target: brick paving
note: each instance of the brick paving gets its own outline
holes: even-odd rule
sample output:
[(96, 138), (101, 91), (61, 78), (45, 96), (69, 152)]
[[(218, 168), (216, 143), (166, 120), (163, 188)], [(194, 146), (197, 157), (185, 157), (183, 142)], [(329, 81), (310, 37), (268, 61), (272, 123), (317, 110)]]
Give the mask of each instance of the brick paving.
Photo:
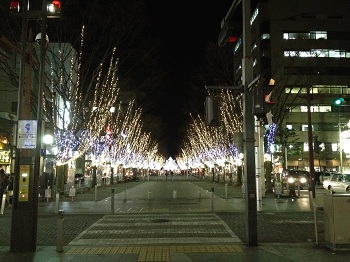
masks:
[[(8, 261), (140, 261), (232, 261), (233, 256), (238, 261), (327, 261), (348, 261), (348, 253), (330, 251), (319, 246), (315, 246), (314, 217), (308, 206), (307, 192), (302, 191), (299, 199), (289, 199), (284, 197), (277, 199), (272, 195), (268, 194), (265, 201), (264, 211), (257, 214), (258, 224), (258, 248), (245, 247), (246, 237), (246, 215), (244, 210), (222, 203), (234, 203), (240, 206), (244, 205), (241, 189), (233, 186), (226, 186), (222, 183), (214, 184), (210, 181), (192, 179), (192, 181), (166, 181), (136, 182), (100, 187), (98, 193), (98, 201), (93, 201), (94, 191), (88, 190), (78, 193), (73, 202), (68, 198), (64, 197), (60, 200), (67, 210), (64, 219), (64, 252), (60, 254), (55, 253), (58, 219), (52, 208), (54, 202), (39, 202), (37, 245), (37, 252), (29, 256), (7, 253), (10, 240), (11, 220), (10, 208), (7, 208), (5, 214), (0, 216), (0, 261), (3, 257)], [(230, 207), (226, 212), (220, 209), (210, 212), (211, 187), (215, 187), (215, 201), (223, 207)], [(109, 208), (112, 186), (115, 191), (116, 210), (112, 215)], [(130, 193), (128, 200), (124, 202), (123, 197), (125, 189)], [(325, 223), (321, 212), (319, 219), (321, 227)], [(227, 200), (223, 199), (226, 189), (230, 190)], [(172, 196), (175, 187), (177, 191), (177, 199)], [(201, 200), (198, 198), (198, 189), (202, 191)], [(150, 190), (151, 198), (146, 199)], [(320, 188), (319, 193), (324, 193)]]

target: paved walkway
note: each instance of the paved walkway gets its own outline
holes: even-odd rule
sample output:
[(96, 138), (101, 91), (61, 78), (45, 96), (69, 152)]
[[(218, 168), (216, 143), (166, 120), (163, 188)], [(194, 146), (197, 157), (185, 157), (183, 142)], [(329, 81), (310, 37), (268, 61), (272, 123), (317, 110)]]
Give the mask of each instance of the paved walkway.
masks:
[[(60, 200), (59, 208), (65, 211), (64, 227), (65, 231), (63, 252), (56, 252), (55, 239), (57, 235), (57, 211), (57, 202), (40, 202), (39, 207), (37, 252), (11, 253), (7, 244), (0, 241), (0, 261), (148, 261), (292, 261), (348, 261), (350, 253), (346, 251), (332, 251), (321, 245), (315, 246), (313, 214), (310, 210), (308, 191), (301, 191), (299, 198), (276, 197), (272, 194), (267, 194), (259, 204), (258, 221), (258, 229), (259, 247), (247, 247), (245, 243), (245, 202), (239, 188), (227, 187), (223, 184), (214, 184), (209, 181), (182, 181), (177, 177), (172, 181), (147, 181), (130, 184), (126, 190), (120, 190), (117, 185), (113, 185), (116, 193), (112, 201), (111, 187), (102, 188), (98, 193), (107, 197), (98, 201), (80, 201), (85, 197), (77, 195), (73, 201), (68, 198)], [(8, 237), (11, 216), (7, 209), (5, 215), (0, 216), (0, 229), (6, 239)], [(325, 191), (318, 188), (316, 199), (322, 198)], [(213, 195), (210, 188), (214, 187)]]
[[(245, 200), (240, 188), (228, 187), (226, 191), (235, 191), (230, 193), (231, 197), (225, 198), (225, 188), (223, 184), (214, 184), (206, 182), (183, 181), (175, 180), (173, 181), (148, 181), (132, 184), (136, 185), (114, 195), (114, 202), (111, 201), (111, 188), (119, 186), (117, 184), (104, 190), (102, 194), (107, 197), (100, 201), (79, 201), (80, 193), (73, 199), (67, 198), (57, 206), (56, 202), (41, 202), (39, 205), (39, 212), (44, 213), (49, 212), (53, 213), (60, 209), (64, 210), (67, 213), (109, 213), (114, 211), (115, 213), (132, 212), (143, 212), (143, 213), (160, 211), (193, 212), (209, 212), (238, 211), (245, 211)], [(300, 190), (300, 197), (294, 198), (288, 198), (283, 196), (278, 198), (271, 194), (258, 203), (258, 211), (276, 211), (297, 212), (302, 211), (306, 212), (311, 210), (310, 201), (307, 190)], [(317, 191), (317, 199), (322, 197), (322, 194), (326, 193), (325, 189)], [(214, 193), (207, 189), (201, 186), (208, 187), (208, 184), (214, 188)], [(105, 194), (108, 189), (108, 195)]]

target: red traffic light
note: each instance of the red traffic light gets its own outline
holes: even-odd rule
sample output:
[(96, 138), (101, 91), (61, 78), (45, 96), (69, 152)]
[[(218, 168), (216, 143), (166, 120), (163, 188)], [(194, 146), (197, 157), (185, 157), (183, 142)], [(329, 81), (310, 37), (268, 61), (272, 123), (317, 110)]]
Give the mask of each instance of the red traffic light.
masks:
[(56, 0), (52, 1), (52, 2), (47, 4), (47, 10), (51, 13), (60, 13), (61, 9), (61, 5), (60, 1)]
[(9, 6), (11, 11), (15, 11), (19, 12), (20, 8), (20, 1), (18, 0), (10, 0), (10, 6)]

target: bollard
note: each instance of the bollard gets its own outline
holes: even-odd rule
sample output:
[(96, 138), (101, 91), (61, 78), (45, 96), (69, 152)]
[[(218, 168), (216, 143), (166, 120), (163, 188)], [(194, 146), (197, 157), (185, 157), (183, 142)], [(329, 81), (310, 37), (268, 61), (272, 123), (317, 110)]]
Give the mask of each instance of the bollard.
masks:
[(173, 199), (176, 199), (177, 197), (177, 190), (173, 190)]
[(225, 197), (227, 200), (228, 196), (227, 197), (228, 193), (228, 191), (227, 193), (228, 189), (228, 185), (229, 184), (225, 183)]
[(59, 202), (60, 194), (58, 191), (56, 194), (56, 206), (55, 213), (58, 213), (59, 211)]
[(95, 185), (95, 203), (97, 200), (97, 185)]
[(111, 213), (114, 214), (114, 198), (115, 194), (114, 189), (113, 187), (111, 190)]
[(4, 214), (4, 210), (6, 202), (6, 194), (3, 194), (2, 196), (1, 203), (2, 201), (1, 205), (1, 209), (0, 213), (3, 214)]
[(124, 193), (124, 197), (123, 201), (126, 202), (127, 200), (127, 191), (125, 189)]
[(149, 201), (151, 198), (151, 192), (152, 191), (148, 190), (148, 197), (147, 197)]
[(58, 213), (58, 218), (57, 235), (57, 242), (56, 251), (59, 252), (63, 252), (63, 239), (64, 221), (64, 210), (59, 210)]
[(212, 187), (211, 192), (211, 212), (215, 211), (214, 210), (214, 187)]
[(199, 186), (197, 186), (198, 194), (198, 199), (201, 199), (201, 190)]

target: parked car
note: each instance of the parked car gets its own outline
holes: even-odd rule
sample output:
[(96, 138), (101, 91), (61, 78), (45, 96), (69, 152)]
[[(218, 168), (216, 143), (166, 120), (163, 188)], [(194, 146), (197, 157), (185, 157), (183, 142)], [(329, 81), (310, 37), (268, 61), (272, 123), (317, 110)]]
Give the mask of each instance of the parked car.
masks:
[(76, 184), (83, 184), (85, 180), (85, 178), (83, 174), (75, 174), (75, 179), (74, 179)]
[(330, 178), (333, 173), (334, 175), (334, 172), (326, 171), (325, 173), (324, 171), (323, 180), (323, 181)]
[(323, 187), (331, 193), (350, 193), (350, 174), (335, 173), (333, 174), (332, 174), (330, 178), (323, 181)]

